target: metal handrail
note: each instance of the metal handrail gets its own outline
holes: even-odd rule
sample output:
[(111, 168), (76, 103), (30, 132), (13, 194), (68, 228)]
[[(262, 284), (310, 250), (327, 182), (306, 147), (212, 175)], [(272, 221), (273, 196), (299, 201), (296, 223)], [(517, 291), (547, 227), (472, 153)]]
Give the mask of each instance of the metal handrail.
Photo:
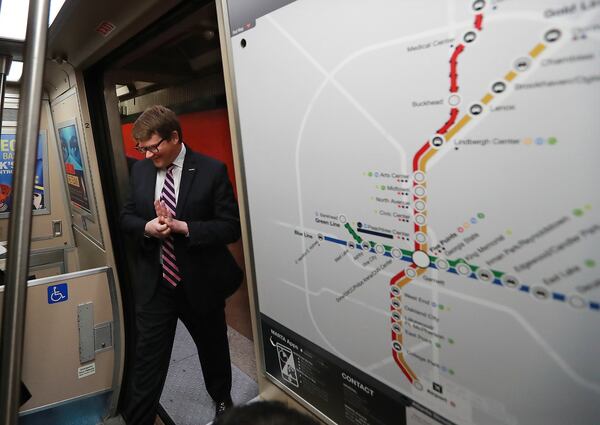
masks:
[(5, 94), (6, 84), (6, 78), (9, 72), (12, 59), (12, 57), (7, 55), (2, 55), (0, 58), (0, 123), (1, 125), (3, 115)]
[(13, 195), (12, 210), (9, 221), (7, 267), (2, 327), (2, 345), (0, 371), (0, 423), (7, 425), (17, 425), (25, 320), (26, 295), (32, 218), (32, 200), (37, 144), (40, 121), (43, 78), (45, 63), (46, 43), (49, 8), (49, 0), (30, 0), (25, 44), (24, 65), (20, 89), (20, 105), (18, 113), (13, 180)]

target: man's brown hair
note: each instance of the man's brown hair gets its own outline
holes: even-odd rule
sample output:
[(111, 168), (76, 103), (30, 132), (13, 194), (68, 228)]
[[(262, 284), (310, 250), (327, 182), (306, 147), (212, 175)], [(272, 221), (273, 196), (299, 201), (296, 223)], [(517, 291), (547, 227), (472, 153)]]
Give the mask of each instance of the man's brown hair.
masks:
[(173, 131), (177, 131), (179, 136), (179, 142), (183, 142), (183, 137), (181, 127), (176, 115), (172, 110), (161, 105), (154, 105), (147, 108), (137, 119), (134, 124), (132, 132), (133, 138), (139, 143), (150, 139), (154, 133), (158, 134), (162, 139), (170, 140)]

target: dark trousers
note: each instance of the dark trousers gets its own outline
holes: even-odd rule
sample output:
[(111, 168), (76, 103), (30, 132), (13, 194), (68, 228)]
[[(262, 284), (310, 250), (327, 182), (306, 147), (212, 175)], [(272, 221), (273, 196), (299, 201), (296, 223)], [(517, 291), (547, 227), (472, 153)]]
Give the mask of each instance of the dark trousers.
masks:
[(128, 425), (153, 425), (155, 420), (161, 393), (167, 375), (178, 317), (182, 321), (190, 333), (196, 345), (207, 391), (214, 401), (228, 400), (230, 396), (232, 377), (224, 304), (211, 311), (200, 313), (190, 301), (181, 285), (173, 290), (160, 283), (152, 299), (145, 305), (136, 307), (137, 340), (131, 397), (123, 414)]

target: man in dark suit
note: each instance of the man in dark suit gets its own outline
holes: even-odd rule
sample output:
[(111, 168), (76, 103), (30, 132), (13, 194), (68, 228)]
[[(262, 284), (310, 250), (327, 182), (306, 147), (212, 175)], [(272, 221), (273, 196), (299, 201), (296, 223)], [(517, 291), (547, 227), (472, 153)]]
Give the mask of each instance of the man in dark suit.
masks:
[(238, 288), (243, 274), (230, 254), (226, 245), (240, 238), (238, 209), (224, 163), (191, 151), (183, 142), (181, 127), (174, 112), (162, 106), (154, 106), (147, 109), (135, 122), (133, 132), (137, 151), (144, 152), (147, 158), (133, 165), (130, 180), (130, 193), (121, 215), (122, 229), (134, 238), (137, 248), (134, 288), (136, 311), (137, 340), (131, 399), (123, 414), (128, 424), (143, 425), (154, 423), (160, 397), (167, 373), (178, 317), (189, 331), (197, 347), (207, 391), (215, 402), (217, 415), (231, 406), (231, 369), (224, 308), (225, 298)]

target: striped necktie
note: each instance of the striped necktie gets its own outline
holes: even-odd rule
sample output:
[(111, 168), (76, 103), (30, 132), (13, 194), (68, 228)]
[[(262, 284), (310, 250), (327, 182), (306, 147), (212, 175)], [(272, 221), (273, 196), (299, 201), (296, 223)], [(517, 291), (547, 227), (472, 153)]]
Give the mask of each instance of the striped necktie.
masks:
[[(179, 269), (177, 265), (174, 246), (174, 240), (172, 235), (170, 235), (162, 241), (161, 252), (163, 275), (164, 281), (171, 287), (175, 287), (181, 282), (181, 277)], [(160, 196), (160, 200), (164, 202), (172, 217), (175, 218), (176, 201), (173, 172), (175, 165), (172, 164), (168, 167), (166, 176)]]

